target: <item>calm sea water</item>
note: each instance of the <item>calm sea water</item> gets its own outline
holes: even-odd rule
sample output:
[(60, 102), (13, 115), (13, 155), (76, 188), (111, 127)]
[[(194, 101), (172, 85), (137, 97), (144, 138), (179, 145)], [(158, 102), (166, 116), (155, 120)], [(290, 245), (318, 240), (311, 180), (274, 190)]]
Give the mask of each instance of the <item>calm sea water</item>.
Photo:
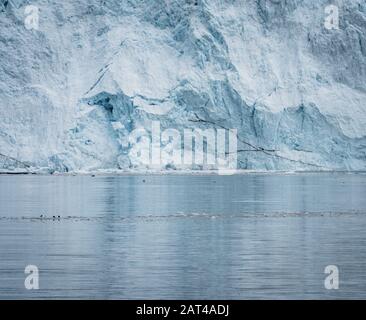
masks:
[[(287, 175), (253, 174), (234, 176), (74, 176), (0, 176), (0, 298), (28, 298), (177, 299), (258, 299), (366, 298), (366, 174), (310, 174)], [(24, 284), (25, 277), (24, 270), (27, 265), (36, 265), (40, 271), (39, 290), (26, 290)], [(339, 269), (339, 290), (327, 290), (324, 286), (326, 265), (336, 265)]]

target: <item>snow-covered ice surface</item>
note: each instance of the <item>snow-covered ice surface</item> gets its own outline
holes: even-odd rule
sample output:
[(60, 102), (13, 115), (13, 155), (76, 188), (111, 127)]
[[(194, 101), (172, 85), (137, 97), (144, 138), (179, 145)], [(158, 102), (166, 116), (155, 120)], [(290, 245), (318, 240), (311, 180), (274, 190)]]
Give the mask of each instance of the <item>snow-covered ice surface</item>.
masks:
[[(31, 0), (0, 0), (0, 167), (1, 171), (77, 172), (129, 170), (144, 171), (152, 169), (138, 161), (132, 151), (136, 146), (127, 139), (134, 129), (143, 128), (149, 132), (153, 120), (161, 122), (161, 129), (174, 128), (181, 132), (185, 129), (225, 128), (238, 130), (238, 168), (251, 170), (366, 170), (366, 2), (362, 0), (331, 1), (339, 6), (340, 24), (338, 31), (324, 28), (325, 7), (332, 2), (325, 0), (89, 0), (71, 1)], [(26, 30), (24, 23), (24, 7), (31, 4), (39, 8), (39, 30)]]

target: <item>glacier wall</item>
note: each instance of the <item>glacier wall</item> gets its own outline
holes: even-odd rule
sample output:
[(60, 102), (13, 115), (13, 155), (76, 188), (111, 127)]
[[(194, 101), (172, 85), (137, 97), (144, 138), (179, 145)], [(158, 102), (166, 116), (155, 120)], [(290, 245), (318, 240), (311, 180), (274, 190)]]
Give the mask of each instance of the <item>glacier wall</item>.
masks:
[[(44, 168), (50, 172), (79, 171), (144, 169), (148, 167), (136, 159), (132, 151), (136, 146), (127, 139), (133, 130), (142, 128), (149, 132), (152, 121), (159, 121), (162, 129), (173, 128), (177, 130), (219, 128), (236, 129), (238, 133), (238, 165), (240, 169), (264, 170), (366, 170), (366, 2), (362, 0), (129, 0), (34, 1), (0, 0), (0, 169), (11, 170), (21, 167)], [(340, 28), (329, 30), (323, 25), (327, 15), (325, 9), (330, 3), (339, 7)], [(25, 8), (28, 4), (39, 8), (39, 29), (25, 29)]]

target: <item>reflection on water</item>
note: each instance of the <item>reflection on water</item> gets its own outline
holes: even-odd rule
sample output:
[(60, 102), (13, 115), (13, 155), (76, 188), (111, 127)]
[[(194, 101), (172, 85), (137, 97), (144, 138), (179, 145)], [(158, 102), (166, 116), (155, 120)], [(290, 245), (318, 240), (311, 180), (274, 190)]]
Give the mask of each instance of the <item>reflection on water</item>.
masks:
[[(212, 176), (132, 176), (100, 177), (78, 176), (0, 176), (0, 298), (59, 298), (234, 299), (259, 298), (366, 298), (366, 175), (360, 174), (323, 174)], [(40, 271), (40, 291), (27, 291), (24, 287), (24, 267), (31, 264), (37, 265)], [(340, 272), (340, 289), (331, 291), (324, 289), (324, 268), (328, 265), (338, 265)]]

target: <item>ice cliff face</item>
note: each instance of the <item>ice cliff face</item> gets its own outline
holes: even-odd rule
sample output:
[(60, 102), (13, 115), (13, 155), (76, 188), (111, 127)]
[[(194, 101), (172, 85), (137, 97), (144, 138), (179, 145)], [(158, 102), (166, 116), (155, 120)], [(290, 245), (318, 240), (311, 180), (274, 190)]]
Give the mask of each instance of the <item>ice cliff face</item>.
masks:
[[(152, 121), (159, 121), (162, 129), (173, 128), (181, 132), (187, 129), (204, 129), (213, 128), (236, 129), (238, 133), (238, 167), (244, 169), (273, 170), (303, 169), (366, 170), (366, 0), (329, 1), (325, 0), (98, 0), (65, 1), (39, 0), (30, 1), (0, 0), (0, 166), (7, 170), (27, 166), (47, 168), (51, 171), (145, 168), (133, 151), (142, 139), (131, 142), (128, 138), (135, 128), (150, 131)], [(323, 25), (327, 15), (325, 9), (330, 3), (339, 6), (340, 28), (329, 30)], [(28, 4), (39, 8), (39, 29), (25, 29), (25, 8)]]

